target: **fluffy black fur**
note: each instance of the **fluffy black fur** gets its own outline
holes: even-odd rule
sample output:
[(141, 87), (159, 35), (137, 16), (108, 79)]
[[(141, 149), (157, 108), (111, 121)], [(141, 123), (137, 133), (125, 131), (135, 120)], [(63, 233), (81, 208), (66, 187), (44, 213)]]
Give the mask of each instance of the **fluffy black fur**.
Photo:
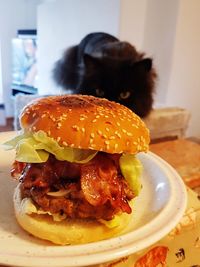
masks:
[(53, 72), (54, 79), (58, 84), (64, 88), (73, 90), (76, 93), (98, 96), (99, 97), (104, 97), (110, 100), (118, 102), (128, 107), (141, 117), (145, 117), (151, 111), (153, 102), (153, 95), (155, 84), (156, 74), (154, 69), (152, 66), (152, 58), (145, 58), (144, 54), (137, 51), (134, 46), (127, 42), (121, 42), (116, 38), (106, 33), (92, 33), (88, 35), (77, 45), (66, 50), (62, 58), (56, 62)]

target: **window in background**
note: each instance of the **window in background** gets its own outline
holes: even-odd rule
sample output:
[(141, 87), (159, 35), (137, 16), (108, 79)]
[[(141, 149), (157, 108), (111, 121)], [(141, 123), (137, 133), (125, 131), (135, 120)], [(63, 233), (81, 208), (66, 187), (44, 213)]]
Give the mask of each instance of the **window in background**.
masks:
[(18, 30), (18, 34), (17, 38), (12, 39), (12, 92), (14, 96), (17, 92), (21, 92), (29, 94), (33, 94), (37, 93), (37, 81), (38, 77), (37, 72), (37, 41), (36, 30)]

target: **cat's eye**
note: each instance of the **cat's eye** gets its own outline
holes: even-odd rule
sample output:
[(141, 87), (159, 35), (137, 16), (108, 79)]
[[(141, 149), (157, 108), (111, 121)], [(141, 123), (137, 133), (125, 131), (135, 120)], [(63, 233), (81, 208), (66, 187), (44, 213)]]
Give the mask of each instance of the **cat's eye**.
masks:
[(96, 89), (95, 92), (96, 90), (96, 95), (102, 97), (104, 96), (104, 91), (100, 89)]
[(119, 96), (120, 99), (125, 99), (129, 98), (131, 94), (130, 91), (123, 91), (125, 92), (121, 92)]

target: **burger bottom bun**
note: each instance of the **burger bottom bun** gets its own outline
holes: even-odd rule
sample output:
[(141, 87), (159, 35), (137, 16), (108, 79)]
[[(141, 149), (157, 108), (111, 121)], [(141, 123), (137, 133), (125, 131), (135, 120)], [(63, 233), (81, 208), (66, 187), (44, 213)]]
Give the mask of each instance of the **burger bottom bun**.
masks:
[(88, 243), (102, 240), (117, 236), (120, 234), (125, 233), (129, 222), (132, 216), (125, 213), (121, 215), (121, 222), (119, 226), (112, 228), (108, 228), (103, 224), (90, 220), (80, 220), (66, 219), (60, 222), (53, 221), (53, 217), (49, 215), (27, 214), (23, 211), (21, 203), (21, 193), (20, 188), (21, 187), (17, 186), (14, 192), (14, 197), (13, 199), (14, 203), (15, 215), (18, 222), (21, 227), (32, 235), (41, 239), (47, 240), (59, 245), (80, 244)]

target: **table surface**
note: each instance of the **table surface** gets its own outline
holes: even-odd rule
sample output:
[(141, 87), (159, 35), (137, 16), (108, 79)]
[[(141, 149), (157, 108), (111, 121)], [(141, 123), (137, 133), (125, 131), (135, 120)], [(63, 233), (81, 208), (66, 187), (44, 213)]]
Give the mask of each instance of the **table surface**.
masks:
[(200, 144), (196, 142), (190, 140), (184, 139), (178, 139), (176, 140), (163, 142), (155, 144), (150, 145), (150, 150), (165, 160), (174, 167), (183, 179), (187, 186), (188, 186), (200, 194)]

